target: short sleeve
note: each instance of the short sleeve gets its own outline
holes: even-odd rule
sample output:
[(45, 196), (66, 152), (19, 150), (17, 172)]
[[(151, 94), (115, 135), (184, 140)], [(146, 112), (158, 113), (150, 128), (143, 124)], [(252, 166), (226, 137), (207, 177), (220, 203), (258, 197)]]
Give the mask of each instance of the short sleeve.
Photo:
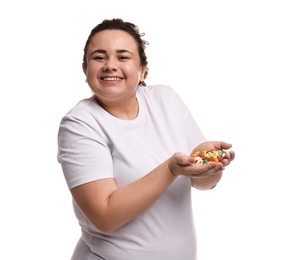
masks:
[(106, 142), (96, 131), (83, 121), (70, 117), (66, 116), (61, 121), (58, 134), (58, 160), (61, 165), (67, 184), (70, 189), (85, 183), (96, 180), (106, 178), (113, 178), (113, 164), (110, 150)]

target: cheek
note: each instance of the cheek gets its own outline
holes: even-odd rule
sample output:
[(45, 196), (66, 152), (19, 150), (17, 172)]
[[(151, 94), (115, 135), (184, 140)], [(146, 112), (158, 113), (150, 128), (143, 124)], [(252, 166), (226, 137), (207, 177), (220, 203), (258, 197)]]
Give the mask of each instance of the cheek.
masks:
[(130, 65), (132, 66), (127, 66), (125, 67), (125, 71), (131, 78), (131, 76), (135, 78), (140, 80), (141, 79), (143, 74), (142, 71), (141, 67), (140, 67), (133, 65), (134, 66)]
[(86, 71), (86, 76), (87, 78), (92, 77), (94, 77), (98, 74), (99, 68), (98, 68), (94, 66), (89, 66)]

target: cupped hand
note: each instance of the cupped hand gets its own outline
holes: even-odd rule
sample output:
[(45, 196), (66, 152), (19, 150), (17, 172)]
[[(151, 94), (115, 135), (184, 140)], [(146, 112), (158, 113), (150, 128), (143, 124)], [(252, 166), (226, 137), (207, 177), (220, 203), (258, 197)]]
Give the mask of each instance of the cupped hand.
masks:
[(193, 157), (179, 152), (174, 154), (169, 160), (168, 164), (170, 172), (175, 176), (182, 175), (193, 177), (202, 177), (213, 176), (218, 173), (224, 170), (225, 166), (229, 165), (231, 161), (235, 158), (235, 153), (232, 151), (225, 151), (233, 146), (230, 144), (225, 142), (215, 141), (209, 141), (200, 144), (193, 150), (192, 154), (198, 151), (205, 151), (224, 150), (225, 154), (224, 159), (220, 162), (209, 162), (203, 165), (199, 165), (195, 164), (195, 161)]
[(195, 160), (192, 157), (182, 153), (177, 152), (179, 153), (176, 153), (169, 159), (168, 164), (169, 169), (171, 173), (175, 176), (182, 175), (190, 177), (204, 177), (213, 175), (220, 171), (221, 171), (225, 168), (224, 167), (222, 163), (210, 162), (208, 164), (202, 165), (195, 164)]
[(198, 151), (210, 151), (223, 150), (225, 153), (224, 159), (220, 162), (224, 165), (222, 166), (226, 166), (229, 165), (232, 160), (234, 160), (235, 156), (235, 152), (233, 151), (226, 151), (232, 148), (232, 144), (220, 141), (208, 141), (203, 143), (202, 143), (196, 147), (195, 148), (192, 153), (192, 154)]

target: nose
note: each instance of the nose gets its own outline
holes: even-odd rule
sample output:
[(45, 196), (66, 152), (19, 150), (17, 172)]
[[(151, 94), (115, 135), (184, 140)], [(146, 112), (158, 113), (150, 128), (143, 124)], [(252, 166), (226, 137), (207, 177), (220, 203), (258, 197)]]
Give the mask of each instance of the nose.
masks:
[(103, 71), (117, 71), (118, 69), (118, 68), (116, 60), (112, 59), (108, 59), (104, 65), (103, 67)]

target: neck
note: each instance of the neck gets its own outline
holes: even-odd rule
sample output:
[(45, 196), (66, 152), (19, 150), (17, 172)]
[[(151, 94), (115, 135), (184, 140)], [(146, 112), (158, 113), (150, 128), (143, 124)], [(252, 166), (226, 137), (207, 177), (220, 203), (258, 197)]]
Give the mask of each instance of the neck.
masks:
[(109, 113), (114, 116), (121, 119), (126, 120), (132, 120), (136, 118), (138, 114), (139, 110), (139, 106), (137, 98), (135, 97), (131, 99), (127, 102), (125, 102), (114, 104), (106, 104), (102, 102), (96, 96), (95, 98), (97, 103), (104, 109)]

